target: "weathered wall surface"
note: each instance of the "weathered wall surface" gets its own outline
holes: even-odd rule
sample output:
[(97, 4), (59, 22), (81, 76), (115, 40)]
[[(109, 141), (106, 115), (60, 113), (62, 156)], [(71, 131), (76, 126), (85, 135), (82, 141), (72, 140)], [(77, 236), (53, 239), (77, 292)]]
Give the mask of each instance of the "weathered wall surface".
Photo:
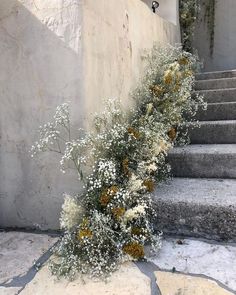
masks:
[[(214, 52), (211, 57), (210, 51), (209, 34), (207, 29), (207, 25), (204, 21), (204, 8), (202, 11), (196, 30), (195, 37), (195, 41), (194, 45), (197, 49), (200, 56), (204, 62), (204, 71), (210, 71), (219, 70), (236, 69), (236, 0), (228, 0), (220, 1), (218, 0), (216, 5), (215, 24), (215, 33)], [(201, 1), (203, 4), (203, 0)]]
[(145, 49), (151, 48), (155, 41), (159, 41), (172, 43), (179, 42), (179, 28), (153, 14), (143, 2), (135, 0), (101, 0), (97, 1), (87, 0), (0, 0), (0, 34), (1, 38), (0, 47), (0, 139), (0, 227), (39, 227), (43, 229), (51, 229), (58, 228), (58, 221), (61, 205), (63, 200), (62, 193), (67, 192), (72, 194), (78, 191), (79, 186), (74, 171), (62, 176), (58, 168), (59, 157), (55, 155), (43, 155), (32, 161), (28, 152), (36, 137), (36, 132), (39, 125), (50, 119), (57, 105), (65, 101), (70, 101), (72, 106), (72, 115), (75, 126), (81, 127), (85, 123), (84, 118), (101, 108), (102, 99), (108, 97), (122, 97), (126, 104), (129, 91), (134, 87), (141, 75), (143, 68), (142, 56)]
[(119, 97), (123, 99), (124, 104), (128, 105), (127, 98), (130, 91), (138, 83), (144, 65), (142, 59), (145, 49), (150, 49), (156, 41), (174, 44), (179, 42), (179, 34), (178, 27), (170, 23), (152, 12), (142, 1), (132, 0), (108, 0), (101, 0), (97, 1), (89, 0), (85, 0), (83, 7), (83, 42), (84, 46), (83, 51), (84, 84), (86, 97), (86, 103), (87, 111), (94, 110), (94, 102), (96, 102), (95, 109), (96, 110), (102, 107), (102, 99), (109, 97)]
[(77, 181), (76, 176), (64, 177), (58, 169), (59, 158), (54, 155), (44, 155), (32, 160), (29, 151), (36, 137), (36, 133), (39, 125), (50, 120), (57, 105), (65, 101), (71, 100), (75, 114), (75, 123), (79, 124), (84, 113), (83, 108), (81, 74), (82, 70), (81, 45), (81, 12), (79, 1), (39, 0), (32, 1), (28, 0), (0, 0), (0, 7), (0, 104), (0, 137), (0, 227), (9, 227), (14, 226), (23, 227), (27, 226), (32, 227), (52, 228), (56, 227), (62, 200), (63, 191), (74, 192), (77, 188)]

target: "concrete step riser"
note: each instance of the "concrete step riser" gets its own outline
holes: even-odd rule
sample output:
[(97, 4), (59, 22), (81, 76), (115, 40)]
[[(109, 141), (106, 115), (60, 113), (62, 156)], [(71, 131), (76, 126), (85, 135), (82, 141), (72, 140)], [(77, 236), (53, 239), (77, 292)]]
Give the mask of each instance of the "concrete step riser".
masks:
[(236, 102), (236, 88), (232, 88), (234, 89), (229, 89), (211, 90), (199, 91), (199, 94), (202, 94), (204, 97), (206, 102), (211, 103), (230, 102)]
[(236, 77), (236, 71), (221, 71), (219, 72), (215, 72), (201, 73), (196, 75), (196, 79), (199, 80), (216, 79), (227, 78), (231, 78)]
[(156, 219), (155, 217), (156, 230), (162, 231), (166, 235), (175, 235), (189, 237), (203, 238), (212, 240), (236, 242), (236, 210), (232, 208), (226, 208), (217, 206), (189, 204), (185, 202), (174, 203), (163, 200), (157, 200), (155, 204)]
[(190, 130), (190, 135), (191, 143), (194, 144), (225, 144), (236, 143), (236, 120), (232, 123), (225, 121), (219, 121), (215, 122), (204, 122), (200, 123), (200, 127), (192, 130)]
[(195, 89), (198, 90), (218, 89), (223, 89), (232, 88), (236, 87), (236, 78), (230, 78), (226, 79), (220, 79), (206, 80), (196, 81), (195, 85)]
[(174, 178), (173, 180), (160, 184), (157, 188), (154, 194), (154, 203), (156, 206), (156, 226), (165, 233), (170, 233), (180, 235), (200, 237), (210, 239), (236, 241), (236, 180), (183, 178)]
[(208, 104), (207, 110), (206, 111), (202, 110), (199, 111), (196, 117), (197, 120), (203, 121), (226, 120), (236, 120), (236, 103), (215, 103), (211, 104)]
[(170, 164), (172, 168), (172, 172), (173, 176), (178, 177), (208, 178), (230, 178), (236, 179), (236, 154), (224, 154), (218, 153), (211, 154), (183, 153), (181, 154), (169, 153), (168, 159)]

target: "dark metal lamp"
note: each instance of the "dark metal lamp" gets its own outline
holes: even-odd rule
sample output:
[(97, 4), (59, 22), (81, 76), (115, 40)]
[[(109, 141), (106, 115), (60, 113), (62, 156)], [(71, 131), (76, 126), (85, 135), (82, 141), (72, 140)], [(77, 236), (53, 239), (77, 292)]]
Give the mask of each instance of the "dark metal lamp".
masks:
[(156, 12), (156, 8), (157, 10), (159, 6), (159, 3), (156, 1), (152, 1), (152, 9), (154, 14)]

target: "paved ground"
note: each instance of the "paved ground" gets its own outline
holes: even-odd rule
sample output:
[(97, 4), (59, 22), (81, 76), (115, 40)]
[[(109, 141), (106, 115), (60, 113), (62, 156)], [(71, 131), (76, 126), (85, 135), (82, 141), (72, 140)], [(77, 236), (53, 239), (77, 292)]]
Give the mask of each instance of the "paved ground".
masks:
[(65, 280), (57, 281), (51, 277), (46, 265), (41, 268), (38, 273), (34, 263), (41, 264), (47, 261), (50, 255), (49, 248), (57, 241), (56, 237), (40, 234), (36, 234), (17, 232), (0, 233), (0, 295), (14, 295), (18, 294), (23, 295), (72, 295), (76, 294), (85, 295), (105, 294), (106, 295), (153, 295), (225, 295), (236, 294), (236, 245), (231, 244), (227, 245), (188, 239), (184, 240), (174, 239), (167, 239), (163, 241), (163, 246), (158, 256), (150, 258), (148, 262), (124, 264), (119, 271), (115, 273), (107, 284), (100, 282), (92, 282), (87, 279), (85, 285), (80, 279), (73, 282), (68, 282)]

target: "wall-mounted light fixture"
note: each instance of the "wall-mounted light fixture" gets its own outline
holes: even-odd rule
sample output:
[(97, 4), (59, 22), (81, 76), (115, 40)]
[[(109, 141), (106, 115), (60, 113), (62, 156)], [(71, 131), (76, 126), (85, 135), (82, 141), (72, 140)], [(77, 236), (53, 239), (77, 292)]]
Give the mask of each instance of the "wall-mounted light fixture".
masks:
[(157, 10), (159, 6), (159, 3), (156, 1), (152, 1), (152, 9), (154, 14), (156, 12), (156, 8)]

